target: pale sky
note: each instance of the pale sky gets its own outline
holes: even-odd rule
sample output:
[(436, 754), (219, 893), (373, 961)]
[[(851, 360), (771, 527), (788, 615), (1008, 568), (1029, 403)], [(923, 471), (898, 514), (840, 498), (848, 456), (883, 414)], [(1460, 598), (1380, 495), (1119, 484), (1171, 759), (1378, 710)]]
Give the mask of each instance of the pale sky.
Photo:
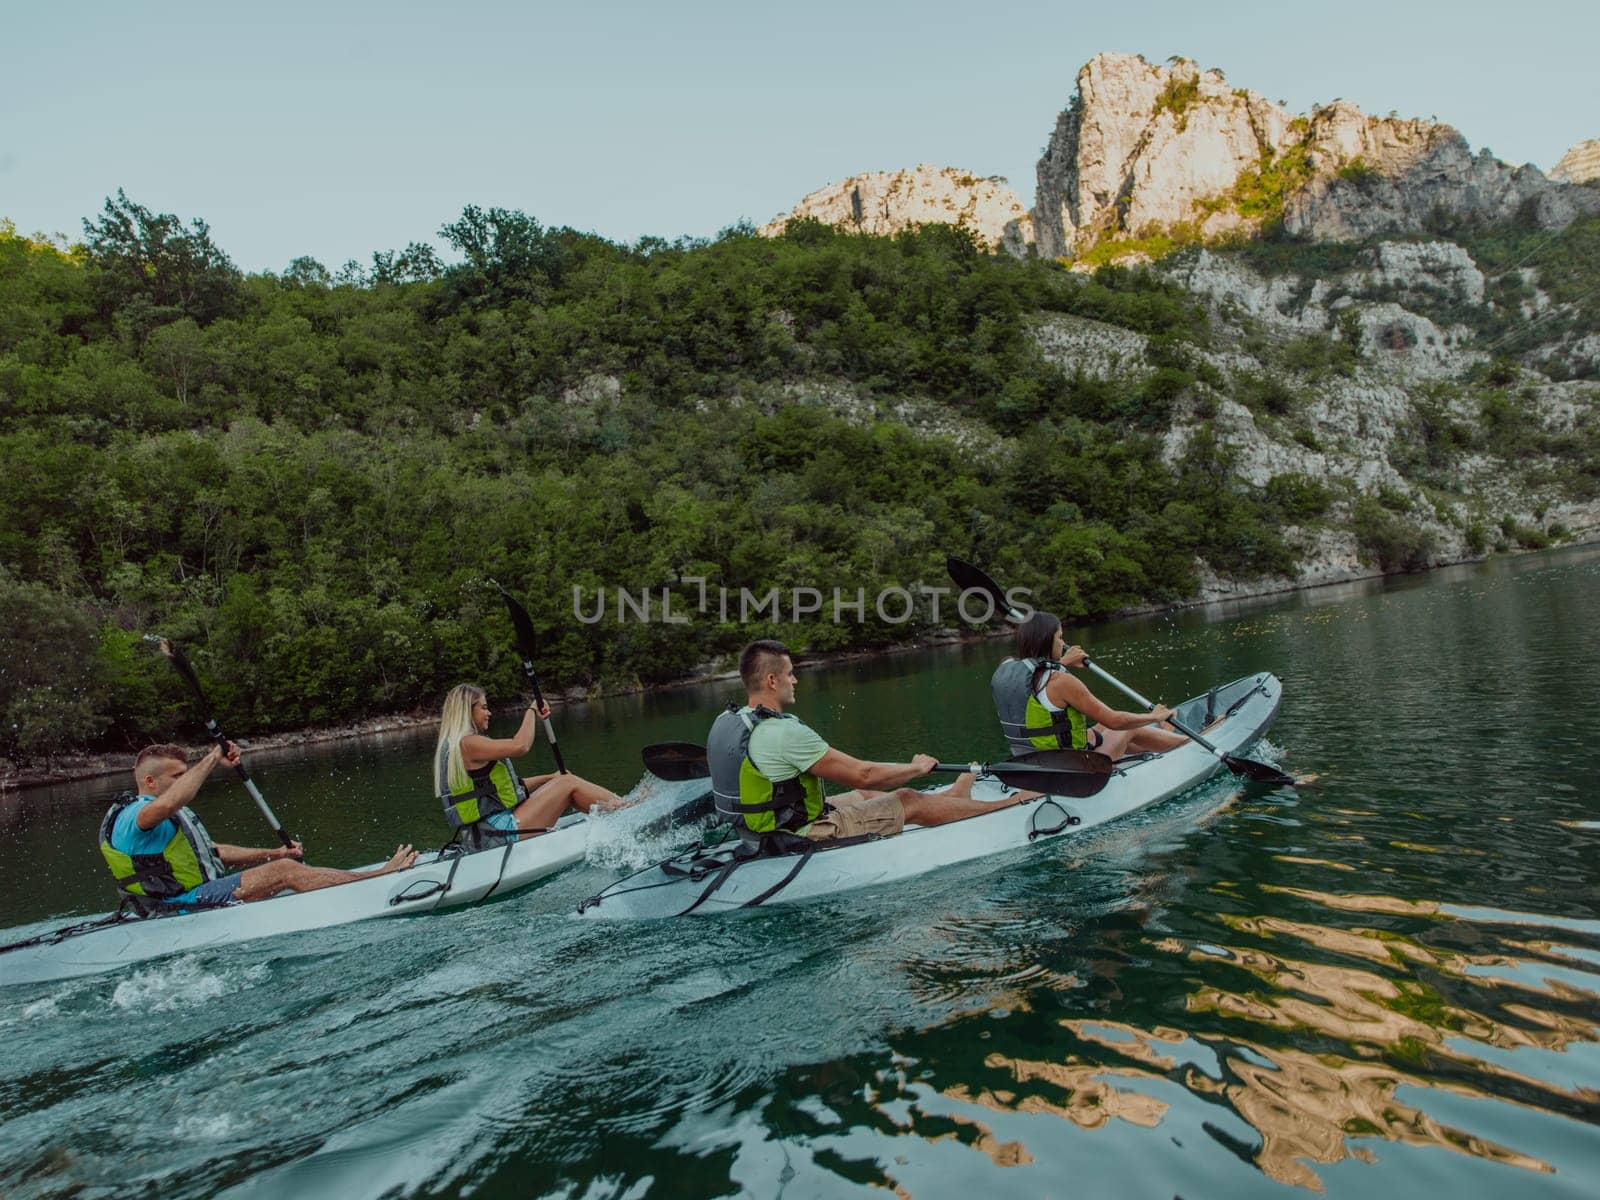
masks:
[(1155, 62), (1180, 53), (1298, 111), (1340, 96), (1372, 112), (1440, 118), (1508, 161), (1550, 168), (1569, 145), (1600, 134), (1600, 4), (1526, 0), (1519, 4), (1348, 0), (1334, 6), (1263, 3), (971, 3), (815, 0), (776, 7), (727, 2), (451, 3), (143, 3), (59, 0), (11, 6), (0, 22), (0, 212), (25, 232), (63, 232), (73, 237), (119, 185), (146, 207), (209, 220), (216, 240), (245, 270), (277, 269), (306, 254), (332, 267), (413, 241), (428, 241), (468, 203), (521, 209), (548, 225), (570, 225), (618, 240), (710, 234), (742, 218), (763, 223), (814, 189), (852, 174), (932, 163), (1003, 176), (1031, 204), (1036, 163), (1083, 62), (1102, 49), (1138, 53)]

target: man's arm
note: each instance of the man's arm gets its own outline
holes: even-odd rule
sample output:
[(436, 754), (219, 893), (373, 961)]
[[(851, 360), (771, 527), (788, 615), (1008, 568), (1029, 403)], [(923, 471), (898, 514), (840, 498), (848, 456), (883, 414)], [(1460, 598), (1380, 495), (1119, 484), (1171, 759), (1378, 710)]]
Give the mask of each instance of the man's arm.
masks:
[(303, 859), (303, 848), (297, 840), (290, 847), (248, 848), (214, 842), (214, 847), (224, 866), (232, 870), (239, 870), (286, 858)]
[(210, 773), (220, 761), (234, 767), (239, 761), (239, 750), (230, 741), (226, 756), (220, 746), (214, 746), (201, 760), (175, 780), (160, 797), (153, 799), (139, 810), (134, 820), (141, 830), (148, 831), (175, 815), (179, 809), (191, 803)]
[(854, 758), (830, 747), (824, 755), (811, 766), (810, 771), (823, 779), (852, 788), (879, 791), (892, 789), (929, 773), (937, 761), (932, 756), (917, 754), (910, 763), (869, 762)]

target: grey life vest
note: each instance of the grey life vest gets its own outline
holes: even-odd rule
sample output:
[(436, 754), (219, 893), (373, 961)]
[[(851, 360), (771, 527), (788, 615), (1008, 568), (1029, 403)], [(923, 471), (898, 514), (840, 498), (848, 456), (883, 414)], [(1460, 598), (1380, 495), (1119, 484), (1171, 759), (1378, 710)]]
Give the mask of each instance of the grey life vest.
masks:
[(1070, 706), (1054, 712), (1041, 704), (1034, 693), (1031, 682), (1041, 664), (1047, 669), (1045, 677), (1067, 668), (1053, 661), (1032, 658), (1006, 660), (997, 667), (991, 679), (991, 689), (1001, 729), (1014, 756), (1042, 749), (1084, 749), (1087, 745), (1087, 721), (1084, 715)]
[(763, 835), (794, 831), (819, 818), (825, 809), (825, 795), (821, 779), (808, 772), (779, 783), (762, 774), (748, 755), (751, 736), (762, 721), (796, 719), (761, 707), (748, 711), (732, 705), (715, 719), (707, 741), (707, 758), (711, 773), (714, 802), (719, 812), (728, 819), (747, 846), (758, 846)]

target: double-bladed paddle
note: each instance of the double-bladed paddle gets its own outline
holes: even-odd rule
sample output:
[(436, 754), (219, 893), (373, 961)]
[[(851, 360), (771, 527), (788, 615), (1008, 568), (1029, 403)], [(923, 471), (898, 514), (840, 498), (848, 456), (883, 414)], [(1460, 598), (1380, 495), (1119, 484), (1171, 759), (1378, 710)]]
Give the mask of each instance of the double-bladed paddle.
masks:
[[(195, 671), (181, 650), (168, 639), (157, 635), (145, 635), (145, 640), (153, 642), (187, 683), (198, 701), (207, 731), (225, 754), (230, 740), (222, 731), (205, 696)], [(288, 848), (294, 845), (295, 839), (285, 831), (241, 761), (234, 768), (247, 791), (284, 847)]]
[[(1187, 728), (1173, 715), (1168, 722), (1177, 730), (1218, 758), (1236, 775), (1257, 782), (1279, 786), (1294, 786), (1296, 780), (1268, 764), (1223, 752), (1195, 731)], [(947, 570), (952, 580), (961, 591), (978, 590), (988, 594), (999, 611), (1015, 622), (1022, 619), (1021, 613), (1013, 606), (998, 583), (976, 566), (954, 557), (948, 557)], [(1105, 670), (1086, 658), (1083, 665), (1106, 682), (1146, 709), (1154, 708), (1153, 704)]]
[[(970, 773), (994, 777), (1010, 787), (1078, 798), (1091, 796), (1102, 790), (1110, 780), (1113, 767), (1110, 759), (1098, 753), (1068, 750), (1049, 753), (1062, 755), (1060, 759), (1040, 759), (1028, 762), (935, 764), (930, 773)], [(710, 773), (705, 748), (696, 744), (677, 742), (646, 746), (642, 752), (643, 763), (652, 773), (665, 780), (682, 780), (708, 777)]]
[[(522, 659), (522, 665), (533, 689), (537, 711), (543, 708), (545, 703), (538, 675), (533, 662), (536, 652), (537, 638), (531, 618), (524, 606), (511, 595), (497, 580), (489, 579), (490, 583), (498, 590), (506, 605), (516, 634), (517, 645)], [(558, 772), (565, 774), (567, 770), (550, 719), (542, 716), (541, 722), (550, 746)]]
[(647, 746), (641, 751), (645, 767), (660, 779), (671, 782), (708, 778), (710, 774), (706, 748), (698, 744), (683, 742), (672, 742)]

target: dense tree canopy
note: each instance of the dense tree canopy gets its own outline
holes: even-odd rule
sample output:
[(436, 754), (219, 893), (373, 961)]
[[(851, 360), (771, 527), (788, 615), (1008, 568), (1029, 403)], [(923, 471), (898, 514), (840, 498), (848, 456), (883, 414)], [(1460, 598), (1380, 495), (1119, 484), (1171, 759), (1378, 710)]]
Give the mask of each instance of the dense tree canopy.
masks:
[[(503, 613), (481, 580), (492, 575), (524, 595), (541, 628), (547, 678), (566, 686), (613, 687), (676, 677), (768, 630), (810, 650), (901, 641), (933, 624), (926, 598), (908, 623), (884, 621), (869, 601), (882, 586), (938, 583), (944, 552), (970, 553), (1008, 574), (1047, 580), (1058, 606), (1077, 616), (1190, 593), (1197, 554), (1240, 574), (1285, 568), (1278, 502), (1235, 481), (1214, 441), (1202, 437), (1175, 469), (1162, 463), (1155, 442), (1189, 376), (1176, 364), (1128, 389), (1065, 374), (1042, 357), (1028, 326), (1038, 312), (1079, 313), (1151, 334), (1170, 349), (1207, 337), (1205, 317), (1187, 298), (1142, 274), (1111, 271), (1089, 281), (1050, 265), (988, 255), (952, 227), (872, 239), (801, 221), (774, 240), (737, 227), (714, 241), (620, 245), (503, 210), (470, 208), (440, 233), (462, 256), (448, 268), (423, 244), (334, 271), (302, 257), (280, 274), (239, 274), (199, 222), (150, 212), (118, 193), (73, 249), (0, 232), (0, 595), (13, 624), (0, 649), (0, 753), (16, 759), (87, 744), (122, 745), (171, 731), (184, 708), (138, 650), (138, 635), (154, 629), (184, 641), (234, 727), (262, 731), (433, 704), (451, 683), (474, 677), (502, 696), (518, 686)], [(835, 625), (828, 612), (747, 626), (696, 613), (688, 624), (575, 619), (572, 589), (674, 587), (679, 610), (696, 599), (695, 577), (711, 589), (865, 588), (865, 620)], [(904, 401), (934, 415), (914, 423), (877, 417)]]

